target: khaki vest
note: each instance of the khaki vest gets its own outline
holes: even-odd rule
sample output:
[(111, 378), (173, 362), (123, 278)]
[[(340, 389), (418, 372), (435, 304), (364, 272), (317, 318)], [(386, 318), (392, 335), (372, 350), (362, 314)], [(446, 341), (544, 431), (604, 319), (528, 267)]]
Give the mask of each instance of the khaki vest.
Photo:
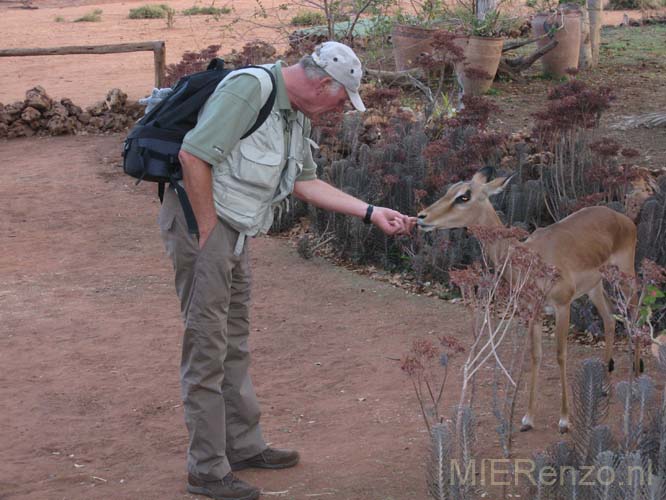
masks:
[[(288, 121), (278, 109), (274, 108), (264, 123), (250, 136), (238, 142), (220, 164), (213, 166), (213, 193), (217, 215), (239, 232), (239, 236), (234, 253), (240, 256), (246, 237), (268, 232), (272, 224), (275, 208), (293, 191), (295, 180), (303, 169), (304, 147), (310, 147), (311, 141), (307, 139), (308, 144), (304, 144), (303, 127), (304, 116), (300, 112), (292, 113), (293, 119)], [(262, 103), (266, 102), (272, 89), (270, 77), (262, 70), (249, 68), (238, 71), (251, 74), (260, 80)], [(285, 160), (285, 146), (284, 133), (285, 121), (290, 130), (287, 162)], [(273, 65), (265, 65), (270, 70)]]

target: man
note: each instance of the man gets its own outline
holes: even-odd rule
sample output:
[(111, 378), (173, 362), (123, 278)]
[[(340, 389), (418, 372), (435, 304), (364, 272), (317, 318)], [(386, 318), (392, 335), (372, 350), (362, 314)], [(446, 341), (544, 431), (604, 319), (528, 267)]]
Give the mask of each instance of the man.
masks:
[(188, 491), (218, 499), (254, 499), (259, 497), (259, 489), (236, 478), (231, 472), (250, 467), (277, 469), (295, 466), (299, 460), (298, 452), (268, 448), (259, 427), (260, 410), (248, 371), (250, 358), (248, 349), (250, 288), (247, 237), (270, 229), (274, 206), (290, 193), (318, 207), (361, 218), (390, 235), (410, 233), (415, 220), (387, 208), (373, 207), (316, 178), (316, 166), (312, 158), (309, 119), (330, 111), (341, 111), (348, 99), (359, 112), (366, 110), (358, 93), (362, 74), (361, 63), (350, 48), (337, 42), (326, 42), (295, 65), (283, 68), (280, 62), (268, 67), (275, 83), (276, 95), (274, 106), (266, 121), (250, 136), (240, 139), (254, 124), (273, 87), (270, 76), (261, 69), (243, 70), (225, 79), (210, 97), (201, 111), (197, 125), (185, 138), (179, 155), (184, 183), (199, 228), (199, 239), (190, 234), (176, 194), (171, 189), (166, 192), (159, 219), (163, 240), (174, 265), (176, 286), (185, 325), (181, 366), (182, 395), (189, 437), (188, 460)]

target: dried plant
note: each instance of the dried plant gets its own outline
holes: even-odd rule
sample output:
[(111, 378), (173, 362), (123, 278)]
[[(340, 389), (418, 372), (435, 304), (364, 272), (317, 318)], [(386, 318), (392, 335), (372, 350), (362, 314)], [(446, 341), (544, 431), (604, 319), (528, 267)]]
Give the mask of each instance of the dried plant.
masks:
[[(666, 393), (662, 394), (661, 402), (657, 404), (654, 381), (646, 376), (641, 377), (635, 381), (620, 381), (614, 389), (621, 403), (623, 412), (621, 429), (622, 439), (616, 441), (609, 426), (599, 423), (606, 419), (608, 403), (605, 368), (601, 360), (592, 359), (583, 361), (573, 380), (574, 394), (574, 431), (571, 443), (558, 443), (536, 457), (534, 479), (531, 489), (534, 499), (602, 499), (663, 500), (666, 496)], [(557, 475), (557, 480), (546, 483), (538, 480), (540, 472), (550, 466)], [(663, 367), (659, 366), (666, 374), (666, 362)]]
[(450, 498), (451, 476), (450, 478), (451, 450), (453, 439), (449, 425), (445, 423), (438, 423), (433, 426), (430, 432), (430, 447), (428, 455), (428, 462), (426, 467), (428, 491), (432, 498), (439, 500), (445, 500)]
[(211, 45), (206, 48), (198, 52), (194, 51), (187, 51), (183, 53), (181, 61), (175, 64), (169, 64), (166, 68), (165, 82), (166, 86), (172, 86), (182, 77), (193, 73), (205, 70), (212, 59), (216, 58), (221, 45)]
[(599, 359), (589, 359), (582, 362), (572, 384), (573, 419), (573, 443), (579, 464), (590, 458), (587, 451), (591, 448), (603, 447), (605, 435), (602, 430), (595, 430), (606, 417), (608, 412), (609, 404), (608, 392), (607, 365)]

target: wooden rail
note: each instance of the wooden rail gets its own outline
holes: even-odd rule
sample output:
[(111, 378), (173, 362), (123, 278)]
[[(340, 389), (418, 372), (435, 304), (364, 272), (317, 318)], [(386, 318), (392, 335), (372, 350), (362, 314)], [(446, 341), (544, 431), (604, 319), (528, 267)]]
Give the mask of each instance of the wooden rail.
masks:
[(166, 50), (164, 41), (150, 41), (152, 42), (130, 43), (88, 46), (67, 46), (48, 48), (3, 49), (0, 49), (0, 57), (40, 56), (53, 55), (88, 54), (103, 54), (142, 51), (152, 51), (154, 55), (155, 85), (158, 89), (162, 87), (165, 74), (165, 67), (166, 63), (165, 54)]

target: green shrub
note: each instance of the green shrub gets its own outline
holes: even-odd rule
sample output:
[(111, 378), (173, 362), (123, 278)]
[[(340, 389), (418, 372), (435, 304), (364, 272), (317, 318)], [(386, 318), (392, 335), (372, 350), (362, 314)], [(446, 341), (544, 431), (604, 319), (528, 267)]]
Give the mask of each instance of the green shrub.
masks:
[(194, 6), (190, 8), (183, 10), (181, 14), (188, 15), (205, 15), (218, 16), (231, 13), (231, 9), (228, 7), (223, 7), (219, 8), (212, 6), (201, 7), (203, 6)]
[(167, 4), (151, 4), (149, 5), (144, 5), (130, 10), (129, 15), (129, 19), (150, 19), (165, 18), (170, 8)]
[(325, 17), (323, 13), (314, 11), (302, 11), (292, 18), (290, 24), (294, 26), (311, 26), (320, 25), (325, 23)]
[(100, 9), (96, 9), (86, 14), (81, 17), (74, 20), (74, 22), (100, 22), (101, 20), (101, 15), (103, 11)]
[(65, 18), (61, 16), (56, 16), (54, 19), (54, 21), (60, 23), (65, 22)]
[(666, 0), (610, 0), (606, 8), (609, 10), (616, 10), (653, 9), (658, 9), (666, 6)]

